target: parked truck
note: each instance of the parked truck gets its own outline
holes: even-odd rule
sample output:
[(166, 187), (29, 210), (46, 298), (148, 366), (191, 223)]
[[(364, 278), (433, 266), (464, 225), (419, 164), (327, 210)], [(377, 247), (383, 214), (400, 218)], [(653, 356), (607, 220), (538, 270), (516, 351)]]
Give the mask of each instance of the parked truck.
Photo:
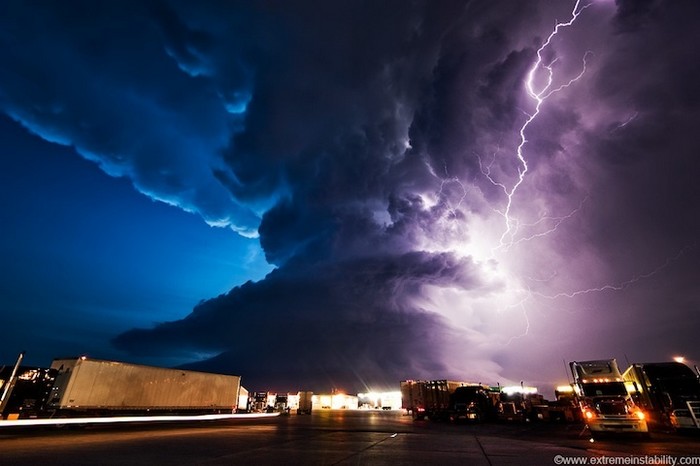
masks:
[(249, 405), (252, 412), (257, 413), (263, 413), (268, 411), (269, 405), (269, 395), (267, 391), (263, 392), (252, 392), (249, 396)]
[(25, 418), (40, 417), (47, 402), (56, 377), (56, 371), (46, 368), (27, 366), (20, 365), (24, 355), (22, 352), (14, 366), (6, 366), (0, 367), (0, 419), (19, 419), (20, 415)]
[(298, 405), (297, 414), (301, 415), (302, 414), (312, 414), (313, 398), (313, 391), (298, 391), (298, 400), (299, 398)]
[(411, 414), (414, 420), (421, 420), (427, 417), (432, 420), (445, 419), (449, 410), (450, 400), (450, 394), (463, 383), (454, 381), (440, 380), (425, 381), (419, 380), (408, 380), (400, 382), (400, 386), (402, 397), (402, 408), (407, 410), (407, 413)]
[(571, 362), (570, 367), (574, 380), (574, 386), (584, 422), (592, 434), (611, 432), (616, 433), (648, 433), (646, 415), (640, 408), (636, 406), (631, 396), (629, 395), (615, 359), (575, 362)]
[(57, 371), (56, 379), (47, 406), (47, 410), (59, 413), (87, 413), (91, 414), (140, 413), (234, 413), (239, 402), (240, 377), (236, 376), (148, 366), (79, 357), (54, 360), (50, 368)]
[(239, 401), (240, 377), (236, 376), (148, 366), (80, 357), (54, 360), (49, 368), (17, 369), (15, 377), (8, 382), (4, 403), (0, 412), (4, 419), (83, 417), (131, 415), (235, 413)]
[(289, 393), (277, 393), (274, 397), (274, 401), (273, 412), (278, 412), (284, 414), (290, 414), (289, 399)]
[(540, 421), (549, 420), (549, 408), (544, 399), (538, 392), (536, 387), (526, 386), (522, 385), (502, 387), (498, 393), (497, 410), (498, 419), (502, 421), (513, 421), (520, 422), (542, 420)]
[(238, 401), (238, 405), (236, 411), (238, 413), (249, 413), (249, 392), (246, 388), (241, 385), (239, 391)]
[(580, 407), (573, 385), (560, 385), (555, 388), (555, 400), (548, 402), (550, 421), (559, 422), (578, 422), (582, 420)]
[(670, 426), (676, 429), (700, 429), (700, 382), (696, 373), (683, 363), (675, 362), (666, 362), (662, 363), (634, 363), (623, 373), (622, 377), (627, 383), (628, 390), (646, 412), (650, 414), (650, 422), (658, 427)]
[(499, 393), (486, 386), (479, 384), (466, 384), (456, 388), (450, 397), (450, 409), (449, 416), (451, 420), (457, 421), (461, 420), (474, 421), (485, 421), (497, 419), (498, 413), (498, 405)]
[(420, 420), (425, 418), (425, 406), (424, 387), (427, 382), (419, 380), (406, 380), (400, 382), (400, 388), (402, 404), (401, 405), (402, 409), (406, 410), (406, 414), (411, 415), (414, 420)]
[(402, 402), (402, 408), (416, 420), (421, 420), (427, 417), (432, 420), (456, 420), (460, 419), (479, 420), (490, 418), (494, 415), (494, 406), (491, 398), (488, 394), (488, 387), (473, 383), (444, 380), (423, 381), (419, 380), (405, 380), (400, 383)]

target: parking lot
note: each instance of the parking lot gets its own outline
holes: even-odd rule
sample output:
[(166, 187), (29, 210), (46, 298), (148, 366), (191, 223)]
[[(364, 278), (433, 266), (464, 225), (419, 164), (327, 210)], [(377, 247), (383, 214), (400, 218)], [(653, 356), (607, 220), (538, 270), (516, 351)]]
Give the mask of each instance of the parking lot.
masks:
[[(66, 429), (0, 430), (1, 464), (130, 465), (228, 464), (379, 465), (439, 464), (443, 465), (592, 464), (590, 457), (609, 462), (600, 464), (684, 464), (700, 464), (700, 440), (699, 436), (668, 433), (653, 433), (650, 438), (612, 437), (590, 442), (590, 437), (582, 426), (574, 424), (525, 423), (459, 424), (414, 421), (400, 411), (369, 411), (319, 410), (310, 415), (194, 423), (104, 426)], [(638, 458), (636, 463), (613, 463), (603, 458)], [(589, 458), (588, 463), (573, 463), (575, 458)]]

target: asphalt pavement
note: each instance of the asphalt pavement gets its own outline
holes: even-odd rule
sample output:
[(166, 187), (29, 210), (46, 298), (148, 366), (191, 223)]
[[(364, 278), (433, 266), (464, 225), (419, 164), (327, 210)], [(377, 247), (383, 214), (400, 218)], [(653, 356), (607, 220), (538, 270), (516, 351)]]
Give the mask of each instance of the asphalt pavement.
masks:
[(294, 415), (263, 419), (245, 419), (141, 425), (102, 425), (77, 428), (0, 429), (0, 465), (248, 465), (466, 465), (629, 464), (700, 464), (700, 437), (657, 432), (649, 438), (631, 437), (613, 437), (592, 441), (582, 425), (570, 424), (526, 423), (457, 424), (413, 420), (399, 411), (338, 411), (324, 410), (301, 416)]

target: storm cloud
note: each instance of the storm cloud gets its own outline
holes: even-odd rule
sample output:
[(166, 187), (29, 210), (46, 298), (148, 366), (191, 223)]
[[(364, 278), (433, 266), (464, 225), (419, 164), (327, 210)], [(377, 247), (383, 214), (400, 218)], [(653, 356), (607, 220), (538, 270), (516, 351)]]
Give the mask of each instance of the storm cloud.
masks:
[(663, 340), (676, 331), (679, 351), (692, 352), (694, 343), (684, 324), (659, 326), (658, 306), (671, 302), (679, 321), (697, 323), (696, 270), (699, 193), (696, 127), (700, 119), (700, 69), (693, 48), (700, 38), (694, 23), (700, 9), (694, 1), (593, 2), (542, 51), (542, 64), (532, 76), (538, 90), (553, 81), (537, 116), (522, 130), (537, 104), (525, 86), (539, 49), (556, 23), (570, 18), (575, 2), (388, 2), (162, 2), (145, 3), (71, 3), (69, 8), (41, 1), (32, 9), (11, 1), (3, 7), (3, 46), (0, 74), (0, 105), (6, 114), (43, 139), (73, 148), (112, 176), (127, 177), (144, 195), (199, 214), (207, 223), (258, 238), (268, 262), (278, 267), (261, 281), (245, 283), (218, 297), (203, 301), (185, 318), (117, 335), (113, 344), (132, 355), (209, 353), (218, 355), (193, 366), (238, 372), (259, 386), (328, 385), (360, 390), (373, 384), (392, 385), (402, 378), (466, 378), (491, 383), (526, 379), (543, 384), (562, 374), (552, 367), (564, 358), (613, 357), (626, 352), (653, 359), (667, 358), (670, 345), (658, 345), (658, 355), (619, 331), (629, 325), (647, 337)]
[[(349, 389), (367, 389), (374, 385), (393, 386), (398, 377), (408, 377), (414, 374), (428, 376), (436, 370), (446, 372), (447, 368), (437, 357), (445, 339), (453, 338), (448, 324), (440, 315), (421, 308), (413, 303), (425, 285), (452, 286), (459, 283), (466, 287), (480, 287), (478, 272), (470, 261), (445, 254), (429, 255), (418, 251), (395, 256), (379, 255), (344, 262), (304, 264), (294, 261), (268, 275), (265, 280), (255, 283), (249, 282), (220, 297), (203, 302), (184, 320), (163, 324), (152, 330), (133, 330), (118, 337), (116, 343), (141, 352), (173, 351), (173, 341), (182, 350), (201, 350), (224, 353), (214, 359), (197, 367), (213, 368), (245, 366), (249, 383), (261, 385), (274, 383), (280, 389), (302, 383), (315, 385), (316, 390), (331, 386)], [(435, 349), (428, 351), (418, 350), (422, 346)]]

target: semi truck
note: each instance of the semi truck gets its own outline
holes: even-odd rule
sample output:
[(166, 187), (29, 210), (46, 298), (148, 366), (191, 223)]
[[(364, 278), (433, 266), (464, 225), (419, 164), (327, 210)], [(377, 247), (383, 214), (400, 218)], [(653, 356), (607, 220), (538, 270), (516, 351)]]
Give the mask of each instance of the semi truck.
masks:
[(263, 413), (268, 411), (269, 405), (269, 401), (268, 399), (269, 395), (267, 391), (263, 392), (253, 392), (249, 397), (249, 403), (251, 411), (257, 413)]
[(401, 405), (402, 409), (406, 410), (407, 414), (412, 416), (414, 420), (420, 420), (425, 418), (425, 413), (424, 386), (427, 382), (419, 380), (406, 380), (400, 382), (400, 388), (402, 404)]
[(297, 414), (301, 415), (302, 414), (308, 414), (308, 415), (312, 414), (313, 398), (313, 391), (298, 391), (298, 403)]
[(402, 402), (402, 408), (416, 420), (428, 418), (432, 420), (483, 420), (492, 417), (494, 413), (494, 406), (491, 398), (488, 394), (489, 387), (474, 383), (444, 380), (432, 380), (428, 381), (414, 380), (406, 380), (400, 382)]
[(555, 400), (548, 402), (550, 421), (559, 422), (577, 422), (582, 421), (580, 407), (573, 385), (560, 385), (555, 388)]
[[(92, 417), (128, 415), (146, 415), (235, 413), (239, 402), (240, 376), (155, 367), (81, 357), (54, 360), (48, 369), (17, 370), (13, 380), (8, 380), (6, 399), (1, 413), (4, 419)], [(25, 383), (24, 379), (33, 378), (32, 385)]]
[(239, 391), (238, 401), (238, 405), (236, 411), (238, 413), (245, 413), (249, 412), (249, 392), (246, 388), (241, 385)]
[(621, 375), (627, 384), (628, 390), (637, 401), (650, 415), (650, 423), (661, 428), (669, 426), (676, 429), (700, 429), (700, 382), (697, 373), (681, 362), (664, 362), (662, 363), (634, 363)]
[(282, 413), (289, 414), (290, 410), (289, 403), (289, 393), (278, 393), (274, 395), (274, 399), (273, 412), (277, 412)]
[(538, 392), (536, 387), (526, 386), (522, 385), (502, 387), (497, 395), (497, 415), (499, 420), (504, 421), (517, 421), (522, 422), (549, 419), (549, 407), (545, 403), (544, 398)]
[(497, 408), (498, 392), (494, 392), (491, 388), (480, 384), (468, 384), (455, 388), (450, 398), (450, 411), (449, 415), (451, 420), (485, 421), (496, 419), (498, 413)]
[(570, 363), (570, 367), (574, 380), (574, 387), (577, 399), (579, 403), (583, 419), (592, 434), (609, 433), (637, 433), (644, 434), (648, 433), (646, 415), (634, 402), (627, 390), (615, 359), (608, 360), (576, 361)]
[(20, 365), (23, 357), (22, 353), (14, 366), (5, 366), (0, 368), (0, 419), (19, 419), (21, 413), (23, 417), (40, 417), (43, 413), (43, 409), (50, 395), (51, 389), (55, 381), (56, 371), (46, 368), (27, 366)]
[(427, 417), (432, 420), (442, 419), (446, 418), (450, 405), (450, 395), (457, 387), (462, 385), (462, 382), (457, 382), (445, 380), (434, 380), (430, 381), (416, 380), (400, 381), (400, 386), (402, 397), (402, 408), (406, 409), (407, 413), (411, 414), (414, 420), (422, 420)]
[(58, 372), (46, 409), (61, 414), (85, 413), (94, 415), (117, 414), (131, 414), (138, 412), (153, 414), (158, 413), (198, 414), (211, 413), (235, 413), (239, 401), (240, 377), (236, 376), (148, 366), (80, 357), (65, 359), (55, 359), (50, 367)]

